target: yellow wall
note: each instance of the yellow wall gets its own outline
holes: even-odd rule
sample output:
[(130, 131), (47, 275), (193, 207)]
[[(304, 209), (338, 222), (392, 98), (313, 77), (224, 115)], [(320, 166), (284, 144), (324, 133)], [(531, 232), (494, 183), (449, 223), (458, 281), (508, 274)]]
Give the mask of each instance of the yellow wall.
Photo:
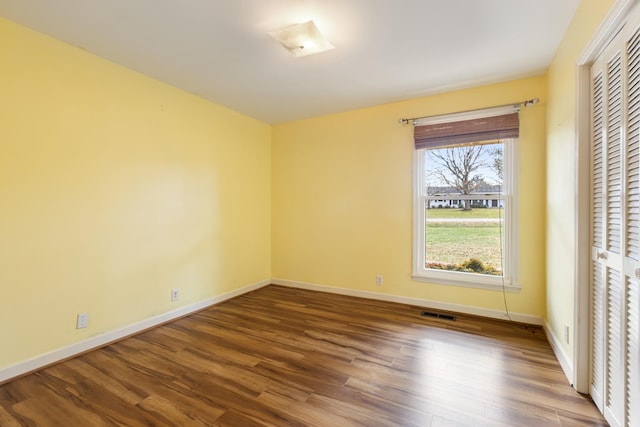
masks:
[[(397, 118), (447, 113), (504, 104), (539, 97), (540, 104), (521, 111), (521, 205), (520, 252), (522, 292), (507, 294), (509, 309), (514, 312), (543, 317), (545, 302), (545, 152), (546, 77), (536, 77), (438, 95), (273, 126), (272, 139), (272, 270), (274, 278), (410, 297), (495, 310), (503, 310), (503, 297), (500, 292), (423, 283), (412, 281), (413, 151), (412, 127), (397, 124)], [(374, 282), (377, 274), (384, 275), (384, 285), (378, 288)]]
[[(270, 262), (270, 149), (270, 126), (198, 98), (0, 18), (0, 368), (122, 326), (270, 278)], [(76, 331), (76, 313), (89, 312), (90, 327)], [(170, 303), (170, 288), (180, 288), (180, 302)]]
[[(558, 337), (563, 337), (563, 325), (569, 325), (572, 332), (574, 328), (575, 270), (576, 257), (575, 234), (576, 139), (576, 90), (577, 60), (615, 0), (583, 0), (558, 50), (548, 71), (549, 93), (547, 147), (547, 186), (548, 190), (547, 203), (547, 311), (546, 318), (552, 331)], [(573, 355), (573, 343), (567, 344), (561, 339), (566, 355), (571, 359)]]

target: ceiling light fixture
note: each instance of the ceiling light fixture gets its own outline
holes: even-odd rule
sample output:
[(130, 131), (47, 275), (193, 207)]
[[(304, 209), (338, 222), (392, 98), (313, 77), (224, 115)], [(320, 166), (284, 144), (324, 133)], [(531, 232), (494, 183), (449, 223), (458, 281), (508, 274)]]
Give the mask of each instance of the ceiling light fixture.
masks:
[(312, 20), (307, 22), (290, 26), (285, 28), (269, 32), (270, 35), (279, 42), (296, 57), (301, 57), (323, 52), (329, 50), (334, 49), (334, 47), (323, 35)]

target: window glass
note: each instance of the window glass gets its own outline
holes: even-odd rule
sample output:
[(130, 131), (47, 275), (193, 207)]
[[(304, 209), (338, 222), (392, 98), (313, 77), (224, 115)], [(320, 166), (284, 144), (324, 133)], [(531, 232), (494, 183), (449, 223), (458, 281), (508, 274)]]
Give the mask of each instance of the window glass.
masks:
[(467, 284), (478, 286), (515, 286), (516, 265), (515, 242), (512, 188), (515, 180), (515, 171), (513, 167), (513, 154), (517, 139), (507, 139), (421, 149), (417, 151), (417, 166), (416, 234), (414, 278), (442, 283)]

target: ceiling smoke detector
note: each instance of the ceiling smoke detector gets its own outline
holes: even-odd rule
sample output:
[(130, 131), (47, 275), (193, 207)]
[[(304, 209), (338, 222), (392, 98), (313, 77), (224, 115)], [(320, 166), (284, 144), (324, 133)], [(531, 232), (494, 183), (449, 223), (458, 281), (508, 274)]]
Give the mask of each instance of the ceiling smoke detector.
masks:
[(311, 55), (334, 49), (334, 47), (323, 35), (312, 20), (308, 22), (297, 24), (281, 29), (269, 32), (270, 35), (295, 56), (299, 57)]

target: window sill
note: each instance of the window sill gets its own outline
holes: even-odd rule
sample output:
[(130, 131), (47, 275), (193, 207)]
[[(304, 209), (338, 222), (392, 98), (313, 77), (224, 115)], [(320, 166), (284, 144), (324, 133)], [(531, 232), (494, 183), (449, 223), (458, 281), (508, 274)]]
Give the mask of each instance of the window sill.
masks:
[(452, 277), (448, 278), (438, 277), (428, 274), (414, 274), (412, 276), (412, 280), (420, 282), (454, 286), (480, 289), (511, 292), (514, 293), (519, 293), (521, 289), (520, 286), (514, 286), (516, 285), (506, 283), (503, 285), (499, 279), (494, 281), (496, 283), (478, 283), (477, 281), (456, 279), (456, 273), (450, 273)]

